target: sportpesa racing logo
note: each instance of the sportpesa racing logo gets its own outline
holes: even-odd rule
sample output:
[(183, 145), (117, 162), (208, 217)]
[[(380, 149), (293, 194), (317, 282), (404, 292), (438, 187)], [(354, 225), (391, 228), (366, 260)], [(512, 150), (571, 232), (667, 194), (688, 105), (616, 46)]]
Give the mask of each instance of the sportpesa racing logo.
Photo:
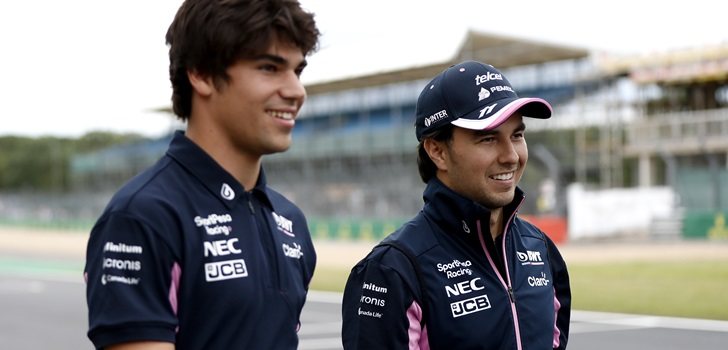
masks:
[(467, 275), (470, 276), (474, 273), (470, 268), (472, 264), (470, 260), (466, 260), (463, 262), (455, 258), (453, 261), (445, 263), (438, 263), (436, 266), (438, 271), (444, 273), (448, 279)]

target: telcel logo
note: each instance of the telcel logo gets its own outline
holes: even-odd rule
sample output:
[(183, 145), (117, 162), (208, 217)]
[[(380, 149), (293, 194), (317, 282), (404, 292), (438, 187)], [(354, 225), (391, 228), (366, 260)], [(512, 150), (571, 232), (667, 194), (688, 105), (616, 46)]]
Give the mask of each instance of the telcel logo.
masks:
[(481, 311), (492, 308), (487, 295), (483, 295), (477, 296), (472, 298), (456, 302), (450, 304), (453, 317), (455, 318)]
[(205, 264), (205, 273), (206, 281), (211, 282), (236, 278), (240, 278), (248, 276), (248, 273), (244, 259), (237, 259), (235, 260), (231, 260), (218, 262), (208, 263)]

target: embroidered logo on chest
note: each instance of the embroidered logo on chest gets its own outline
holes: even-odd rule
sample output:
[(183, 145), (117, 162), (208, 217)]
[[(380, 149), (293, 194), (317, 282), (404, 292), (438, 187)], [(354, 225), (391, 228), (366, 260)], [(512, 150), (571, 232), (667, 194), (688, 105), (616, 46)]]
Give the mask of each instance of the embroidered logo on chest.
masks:
[(293, 225), (292, 221), (288, 219), (281, 215), (279, 215), (272, 211), (272, 215), (276, 223), (278, 230), (289, 236), (294, 237), (295, 237), (294, 233), (293, 232)]

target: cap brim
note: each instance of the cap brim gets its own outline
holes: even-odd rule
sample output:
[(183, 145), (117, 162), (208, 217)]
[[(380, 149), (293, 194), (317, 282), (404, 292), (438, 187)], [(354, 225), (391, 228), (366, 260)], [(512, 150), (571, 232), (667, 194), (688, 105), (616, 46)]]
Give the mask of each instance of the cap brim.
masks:
[(497, 102), (500, 104), (507, 102), (507, 104), (499, 109), (492, 115), (486, 118), (479, 119), (482, 110), (476, 110), (451, 122), (451, 124), (460, 127), (473, 130), (491, 130), (496, 128), (506, 121), (513, 113), (520, 111), (522, 116), (543, 119), (547, 119), (551, 117), (552, 111), (551, 105), (546, 101), (540, 98), (517, 98), (509, 102), (502, 100)]

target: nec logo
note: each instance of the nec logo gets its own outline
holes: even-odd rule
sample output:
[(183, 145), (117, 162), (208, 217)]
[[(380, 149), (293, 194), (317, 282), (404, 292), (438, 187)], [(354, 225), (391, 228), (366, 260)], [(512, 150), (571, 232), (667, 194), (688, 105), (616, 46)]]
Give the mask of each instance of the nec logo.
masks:
[(532, 251), (528, 250), (526, 253), (517, 251), (518, 258), (522, 265), (543, 265), (544, 263), (542, 259), (540, 251)]
[(481, 279), (479, 277), (473, 279), (469, 281), (465, 281), (453, 284), (452, 286), (445, 286), (446, 291), (448, 298), (453, 296), (457, 296), (467, 294), (473, 291), (485, 289), (482, 284), (475, 283)]
[(208, 263), (205, 264), (205, 273), (206, 281), (211, 282), (230, 279), (246, 277), (248, 273), (244, 259), (237, 259), (235, 260), (231, 260), (218, 262)]
[(238, 242), (238, 238), (230, 238), (232, 239), (225, 240), (211, 241), (213, 242), (207, 241), (203, 242), (204, 248), (204, 256), (207, 257), (211, 255), (214, 256), (223, 256), (228, 255), (233, 253), (240, 254), (241, 250), (234, 245)]
[(450, 304), (453, 317), (455, 318), (477, 312), (492, 308), (491, 305), (487, 296), (488, 295), (481, 295), (472, 298), (456, 302)]

